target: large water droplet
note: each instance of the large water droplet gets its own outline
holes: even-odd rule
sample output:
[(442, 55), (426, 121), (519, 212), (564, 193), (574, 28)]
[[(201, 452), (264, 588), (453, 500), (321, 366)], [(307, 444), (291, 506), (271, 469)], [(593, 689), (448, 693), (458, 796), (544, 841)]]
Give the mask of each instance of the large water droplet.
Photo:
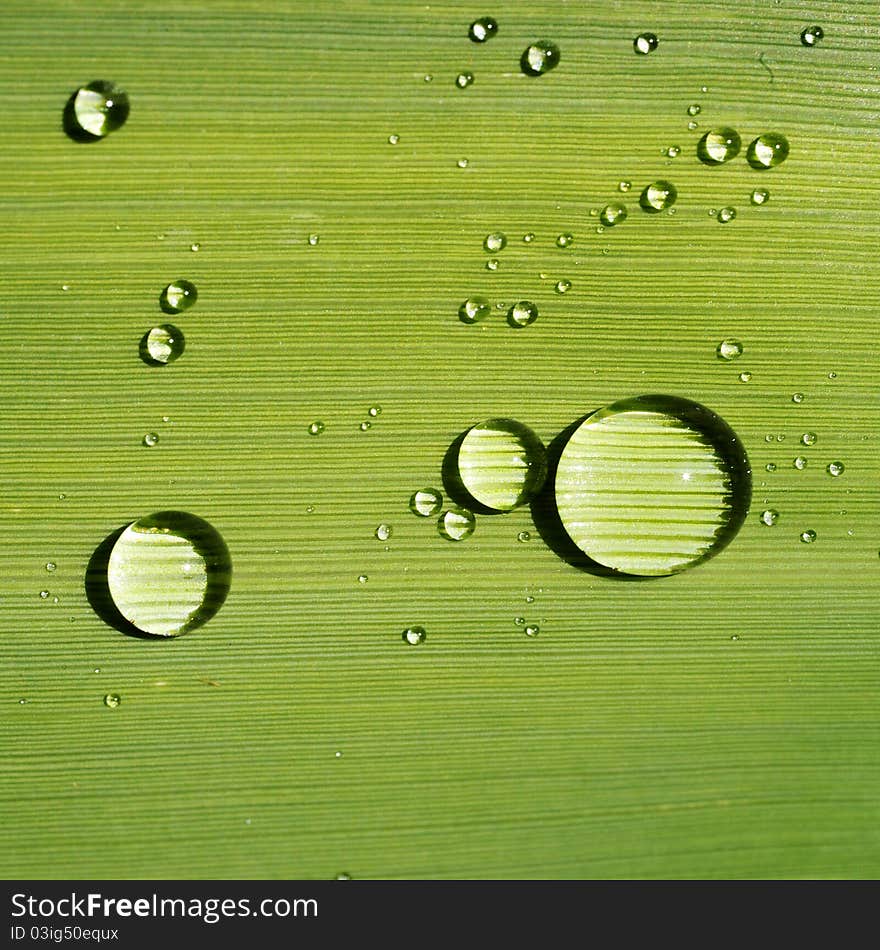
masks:
[(520, 64), (523, 73), (529, 76), (539, 76), (556, 67), (560, 60), (561, 54), (558, 46), (553, 42), (546, 40), (539, 40), (526, 48), (521, 57)]
[(637, 35), (633, 41), (634, 50), (637, 54), (646, 55), (656, 50), (659, 44), (658, 38), (655, 33), (648, 32)]
[(102, 138), (121, 127), (128, 117), (130, 109), (129, 100), (125, 91), (112, 82), (97, 80), (78, 89), (69, 100), (64, 115), (65, 130), (73, 137), (81, 141), (94, 141)]
[(422, 626), (415, 625), (406, 628), (402, 633), (402, 637), (405, 642), (410, 645), (419, 645), (425, 641), (427, 636), (426, 629)]
[(504, 418), (493, 418), (474, 426), (466, 432), (460, 442), (455, 460), (457, 481), (471, 499), (484, 509), (492, 511), (509, 511), (529, 501), (542, 487), (547, 473), (546, 453), (542, 442), (530, 428), (514, 419)]
[(491, 17), (482, 17), (471, 23), (468, 31), (468, 35), (471, 40), (476, 43), (482, 43), (487, 41), (493, 37), (498, 32), (498, 25), (496, 20)]
[(183, 279), (179, 279), (168, 284), (162, 291), (160, 297), (160, 306), (163, 311), (170, 314), (176, 314), (188, 309), (196, 303), (198, 292), (196, 286), (190, 281)]
[(648, 185), (643, 191), (640, 198), (640, 206), (649, 213), (656, 213), (670, 208), (677, 199), (677, 189), (670, 181), (658, 180)]
[(441, 536), (451, 541), (462, 541), (470, 537), (474, 532), (476, 525), (476, 519), (473, 513), (461, 508), (452, 508), (443, 513), (438, 520), (438, 530)]
[(119, 534), (109, 554), (107, 565), (107, 590), (120, 616), (140, 632), (162, 637), (176, 637), (202, 625), (217, 613), (226, 598), (231, 582), (231, 560), (226, 544), (213, 526), (195, 515), (178, 511), (162, 511), (132, 522)]
[(149, 365), (159, 366), (174, 362), (183, 354), (185, 347), (185, 336), (179, 328), (170, 324), (164, 324), (151, 328), (141, 339), (139, 349), (141, 359)]
[(790, 148), (787, 138), (780, 133), (768, 132), (757, 137), (749, 146), (747, 153), (748, 162), (754, 169), (767, 169), (781, 164), (789, 155)]
[(438, 490), (431, 488), (424, 488), (413, 493), (410, 499), (409, 506), (412, 513), (420, 517), (432, 517), (439, 513), (443, 503), (443, 496)]
[(699, 159), (706, 164), (713, 165), (718, 165), (728, 162), (737, 156), (741, 149), (741, 138), (737, 131), (729, 127), (722, 127), (707, 132), (701, 139), (697, 147), (697, 154)]
[(622, 400), (591, 414), (573, 431), (561, 453), (555, 479), (556, 504), (561, 523), (571, 540), (595, 564), (618, 574), (659, 577), (693, 567), (722, 550), (735, 536), (747, 515), (751, 494), (751, 472), (745, 450), (733, 430), (714, 412), (696, 403), (675, 396), (651, 395)]
[(537, 306), (529, 301), (523, 300), (514, 304), (510, 309), (508, 313), (508, 323), (515, 328), (523, 328), (535, 322), (539, 315)]
[(459, 309), (459, 319), (466, 324), (474, 324), (484, 319), (490, 315), (491, 311), (491, 307), (489, 301), (485, 298), (481, 296), (474, 296), (466, 299), (461, 305)]

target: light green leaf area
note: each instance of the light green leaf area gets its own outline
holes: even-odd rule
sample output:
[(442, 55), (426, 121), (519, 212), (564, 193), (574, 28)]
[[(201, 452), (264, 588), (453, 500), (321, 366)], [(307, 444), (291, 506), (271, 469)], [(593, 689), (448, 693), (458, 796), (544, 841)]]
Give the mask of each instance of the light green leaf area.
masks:
[[(0, 37), (0, 80), (5, 91), (0, 159), (0, 619), (1, 875), (12, 878), (356, 878), (873, 877), (880, 875), (880, 642), (880, 521), (878, 517), (880, 80), (875, 2), (845, 2), (466, 3), (159, 0), (153, 4), (6, 0)], [(478, 517), (475, 534), (456, 544), (408, 510), (412, 492), (441, 484), (443, 455), (463, 430), (487, 418), (517, 418), (549, 444), (569, 424), (602, 406), (650, 392), (704, 403), (736, 430), (753, 464), (753, 507), (737, 538), (714, 559), (677, 575), (631, 584), (577, 570), (545, 544), (526, 507)], [(216, 617), (181, 638), (154, 642), (118, 633), (89, 607), (84, 578), (90, 557), (110, 533), (154, 511), (190, 511), (220, 531), (233, 558), (232, 590)], [(63, 107), (77, 87), (100, 78), (121, 84), (131, 99), (128, 121), (101, 141), (78, 144), (62, 132)], [(185, 333), (186, 351), (172, 365), (148, 366), (138, 355), (144, 333), (170, 321)], [(722, 125), (739, 131), (744, 149), (734, 161), (711, 168), (696, 157), (700, 135)], [(788, 136), (791, 156), (769, 171), (748, 166), (747, 144), (769, 130)], [(519, 55), (538, 38), (559, 44), (559, 66), (536, 78), (521, 73)], [(198, 303), (170, 319), (159, 307), (163, 287), (182, 278), (198, 286)], [(675, 214), (643, 212), (638, 195), (657, 179), (676, 186)], [(482, 45), (468, 41), (468, 23), (486, 13), (498, 19), (498, 34)], [(472, 326), (457, 317), (463, 300), (486, 296), (493, 313)], [(517, 329), (505, 317), (518, 300), (535, 303), (539, 319)], [(627, 219), (600, 232), (599, 210), (618, 200)], [(632, 39), (646, 29), (660, 37), (655, 52), (637, 56)], [(745, 352), (730, 363), (715, 356), (722, 339), (741, 340)], [(807, 49), (799, 32), (816, 22), (825, 38)], [(482, 241), (499, 230), (509, 245), (490, 255)], [(425, 642), (408, 646), (401, 631), (423, 625)], [(710, 211), (730, 207), (738, 216), (724, 225)]]

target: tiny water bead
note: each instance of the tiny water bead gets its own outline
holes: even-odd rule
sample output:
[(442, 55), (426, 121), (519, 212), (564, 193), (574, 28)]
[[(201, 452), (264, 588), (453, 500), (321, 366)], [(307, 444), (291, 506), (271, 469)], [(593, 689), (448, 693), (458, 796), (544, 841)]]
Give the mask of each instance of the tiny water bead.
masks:
[(366, 584), (368, 581), (368, 575), (364, 574), (360, 574), (357, 579), (358, 583), (362, 585)]
[(191, 252), (196, 252), (200, 251), (201, 247), (201, 244), (197, 242), (190, 244), (190, 248)]
[(797, 456), (793, 461), (793, 466), (799, 470), (803, 470), (807, 467), (808, 461), (804, 456)]
[(827, 467), (827, 471), (831, 476), (836, 477), (840, 475), (845, 471), (845, 467), (843, 463), (839, 461), (833, 461)]
[(157, 445), (159, 440), (158, 434), (154, 432), (149, 433), (145, 434), (142, 441), (144, 446), (149, 447), (153, 447)]
[(695, 131), (698, 127), (698, 122), (692, 120), (687, 123), (687, 127), (689, 131)]
[(438, 530), (441, 536), (450, 541), (463, 541), (470, 537), (474, 532), (476, 525), (476, 519), (473, 513), (461, 508), (451, 508), (442, 514), (438, 520)]
[(655, 33), (648, 32), (644, 32), (635, 37), (633, 41), (633, 47), (635, 52), (640, 55), (647, 55), (657, 49), (659, 44), (659, 40)]
[(813, 47), (824, 38), (824, 31), (822, 27), (818, 25), (814, 25), (804, 29), (800, 35), (801, 43), (807, 47)]
[(480, 506), (495, 512), (510, 511), (527, 502), (542, 488), (547, 474), (547, 458), (543, 443), (529, 427), (516, 420), (508, 418), (492, 418), (470, 428), (460, 443), (456, 459), (457, 476), (463, 488)]
[(179, 328), (171, 324), (164, 324), (152, 328), (142, 337), (139, 347), (140, 358), (147, 364), (153, 366), (164, 366), (177, 360), (183, 353), (185, 349), (185, 336)]
[(677, 188), (671, 182), (664, 180), (658, 180), (647, 185), (640, 196), (641, 208), (649, 213), (657, 213), (670, 208), (677, 199)]
[(372, 426), (371, 422), (365, 420), (360, 423), (359, 426), (360, 431), (368, 431)]
[(679, 156), (681, 152), (681, 148), (677, 145), (673, 145), (668, 147), (663, 150), (663, 154), (670, 158), (675, 158)]
[(39, 597), (44, 600), (48, 598), (50, 592), (47, 590), (41, 590), (39, 593)]
[(47, 572), (51, 573), (55, 572), (57, 568), (57, 564), (51, 561), (46, 563), (45, 568)]
[(776, 463), (766, 463), (765, 470), (768, 472), (774, 472), (778, 469)]
[(807, 432), (802, 435), (801, 440), (802, 443), (807, 446), (813, 446), (817, 441), (817, 437), (815, 433), (811, 432)]
[(801, 404), (805, 398), (804, 394), (800, 392), (797, 392), (792, 395), (791, 401), (796, 404)]
[(538, 636), (540, 632), (540, 627), (536, 624), (530, 624), (526, 626), (524, 632), (526, 636), (530, 638), (534, 638)]
[(632, 184), (630, 181), (623, 180), (618, 183), (618, 190), (622, 193), (627, 193), (631, 190)]
[(118, 694), (108, 693), (103, 698), (104, 705), (109, 708), (117, 708), (121, 703), (121, 698)]
[(368, 410), (368, 415), (373, 418), (377, 417), (381, 414), (382, 410), (380, 406), (371, 406)]
[(558, 235), (556, 239), (556, 245), (561, 248), (568, 247), (573, 243), (574, 239), (571, 233), (566, 232)]
[(378, 525), (374, 533), (376, 538), (380, 541), (385, 541), (389, 540), (393, 533), (393, 529), (391, 525), (383, 522)]
[(701, 113), (701, 107), (698, 103), (694, 103), (689, 105), (687, 109), (687, 114), (692, 117)]
[(98, 80), (79, 88), (72, 97), (65, 112), (65, 125), (90, 140), (101, 139), (122, 126), (128, 118), (130, 107), (127, 93), (113, 82)]
[(486, 269), (490, 271), (494, 271), (498, 269), (500, 263), (497, 258), (492, 258), (486, 262)]
[(775, 525), (779, 517), (778, 511), (771, 509), (766, 509), (761, 514), (760, 519), (763, 524), (767, 526), (771, 526)]
[(739, 374), (739, 378), (740, 382), (746, 383), (752, 380), (752, 373), (749, 371), (744, 371)]
[(768, 190), (763, 188), (755, 188), (751, 194), (750, 199), (752, 205), (763, 205), (769, 200), (770, 194)]
[(507, 238), (505, 234), (501, 232), (492, 232), (485, 237), (483, 244), (484, 249), (488, 252), (493, 253), (501, 252), (507, 245)]
[(536, 305), (529, 301), (524, 300), (516, 303), (511, 307), (508, 313), (508, 323), (515, 328), (522, 328), (530, 325), (536, 321), (539, 315), (538, 309)]
[(526, 621), (524, 617), (520, 616), (514, 617), (514, 624), (518, 626), (524, 626)]
[(801, 533), (800, 538), (803, 543), (813, 543), (817, 537), (817, 533), (811, 529), (807, 529)]
[(307, 431), (310, 435), (315, 436), (322, 434), (325, 430), (325, 425), (321, 420), (316, 420), (309, 424)]
[(474, 75), (470, 72), (461, 72), (456, 78), (455, 83), (458, 88), (464, 89), (474, 83)]
[(744, 350), (743, 344), (738, 339), (730, 338), (724, 340), (717, 345), (716, 352), (717, 358), (726, 361), (732, 361), (739, 358), (743, 354)]
[(677, 396), (649, 395), (625, 399), (592, 413), (571, 433), (560, 454), (554, 483), (555, 501), (561, 525), (571, 540), (594, 564), (619, 575), (664, 576), (690, 568), (717, 554), (733, 539), (746, 518), (751, 498), (751, 469), (743, 444), (726, 422), (708, 408)]
[(729, 223), (735, 219), (737, 215), (736, 209), (728, 206), (719, 210), (717, 214), (717, 221), (721, 224), (725, 224)]
[(572, 286), (572, 282), (566, 279), (562, 279), (556, 282), (555, 289), (556, 293), (561, 295), (566, 293), (570, 290)]
[(309, 235), (308, 240), (308, 244), (311, 246), (317, 246), (320, 240), (320, 236), (314, 233)]
[(420, 645), (427, 639), (427, 633), (424, 627), (416, 625), (408, 627), (402, 632), (402, 639), (409, 645)]
[(561, 55), (559, 47), (551, 41), (541, 39), (530, 45), (523, 51), (520, 61), (521, 70), (525, 75), (533, 77), (540, 76), (556, 67), (560, 61)]
[(534, 241), (536, 236), (533, 232), (528, 232), (523, 235), (522, 239), (524, 243), (530, 243)]
[(494, 18), (488, 17), (482, 17), (471, 23), (468, 30), (468, 35), (471, 40), (476, 43), (482, 43), (487, 41), (497, 34), (498, 28), (497, 22)]
[(397, 145), (400, 140), (400, 136), (397, 134), (392, 134), (388, 136), (388, 144), (393, 145)]
[(523, 530), (517, 534), (517, 540), (521, 543), (528, 543), (531, 539), (531, 532)]
[(787, 138), (782, 133), (768, 132), (762, 134), (752, 141), (747, 150), (747, 160), (752, 167), (760, 170), (775, 167), (785, 161), (789, 154), (790, 148)]
[(224, 603), (230, 587), (232, 567), (228, 549), (221, 535), (210, 523), (190, 513), (178, 511), (161, 511), (132, 522), (121, 532), (110, 552), (107, 564), (107, 588), (120, 615), (140, 632), (161, 637), (175, 637), (201, 626), (213, 617)]
[(410, 499), (409, 504), (410, 511), (419, 517), (429, 518), (438, 514), (442, 507), (443, 499), (442, 493), (433, 488), (423, 488), (413, 493)]
[(160, 295), (160, 306), (163, 311), (170, 314), (176, 314), (189, 309), (196, 303), (198, 296), (197, 287), (191, 282), (184, 279), (179, 279), (168, 284), (164, 287)]
[(469, 164), (469, 160), (466, 158), (462, 158), (457, 161), (457, 167), (462, 168), (462, 169), (467, 168)]
[(697, 147), (697, 157), (704, 163), (710, 165), (718, 165), (728, 162), (737, 156), (740, 152), (742, 143), (741, 138), (737, 131), (729, 127), (722, 127), (708, 131), (700, 140)]
[(483, 320), (491, 314), (491, 307), (489, 301), (485, 298), (481, 296), (468, 297), (460, 306), (459, 311), (459, 318), (463, 323), (471, 325)]
[(627, 214), (627, 209), (622, 203), (614, 202), (605, 206), (600, 213), (600, 219), (604, 225), (611, 227), (615, 226), (625, 221)]

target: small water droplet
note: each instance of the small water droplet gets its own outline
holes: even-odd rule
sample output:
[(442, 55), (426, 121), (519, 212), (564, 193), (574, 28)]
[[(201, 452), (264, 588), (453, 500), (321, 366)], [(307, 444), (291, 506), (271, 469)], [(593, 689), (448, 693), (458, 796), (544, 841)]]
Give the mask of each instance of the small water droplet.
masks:
[(514, 617), (514, 625), (521, 626), (525, 625), (525, 618), (521, 616)]
[(460, 158), (457, 162), (457, 166), (462, 169), (467, 168), (469, 164), (469, 160), (466, 158)]
[(840, 475), (845, 471), (845, 467), (843, 463), (839, 461), (833, 461), (827, 466), (827, 470), (830, 475), (836, 477)]
[(687, 127), (689, 131), (693, 131), (698, 128), (698, 124), (695, 120), (691, 120), (687, 123)]
[(734, 642), (736, 642), (740, 639), (738, 635), (734, 634), (730, 636), (730, 640)]
[(362, 585), (366, 584), (368, 580), (368, 575), (364, 574), (360, 574), (357, 579), (358, 583)]
[(677, 145), (673, 145), (668, 147), (663, 150), (663, 154), (670, 158), (675, 158), (679, 156), (681, 151), (681, 147)]
[(314, 513), (316, 509), (314, 505), (307, 505), (305, 509), (306, 513), (310, 513), (308, 514)]
[(308, 244), (311, 246), (317, 246), (320, 240), (320, 236), (318, 234), (314, 233), (308, 236)]
[(424, 82), (429, 83), (433, 81), (433, 76), (430, 74), (426, 74), (424, 77)]
[(763, 188), (755, 188), (751, 195), (750, 200), (753, 205), (763, 205), (769, 200), (770, 194), (768, 190)]
[(525, 627), (524, 632), (526, 636), (530, 638), (534, 638), (538, 636), (540, 631), (540, 627), (536, 624), (530, 624)]
[(491, 307), (488, 300), (481, 296), (474, 296), (468, 298), (461, 304), (458, 312), (461, 322), (471, 325), (483, 320), (491, 314)]
[(474, 74), (468, 71), (460, 73), (456, 78), (455, 83), (458, 88), (464, 89), (474, 83)]
[(785, 441), (785, 435), (783, 434), (778, 434), (776, 437), (776, 441), (780, 443), (784, 441)]
[(460, 508), (452, 508), (443, 513), (438, 520), (438, 532), (446, 539), (452, 541), (461, 541), (470, 537), (474, 532), (476, 525), (476, 519), (472, 512)]
[(643, 55), (647, 55), (657, 49), (659, 44), (659, 40), (655, 33), (648, 32), (637, 35), (633, 41), (634, 51), (638, 54)]
[(528, 232), (523, 235), (522, 239), (524, 243), (529, 243), (533, 242), (535, 238), (535, 234), (532, 232)]
[(100, 668), (94, 668), (93, 671), (94, 674), (100, 674), (101, 670)]
[(730, 206), (726, 206), (718, 211), (717, 219), (720, 224), (725, 224), (729, 223), (735, 219), (737, 215), (736, 209)]
[(815, 541), (817, 537), (817, 533), (813, 529), (809, 529), (802, 532), (800, 536), (800, 540), (804, 543), (811, 543)]
[(335, 877), (336, 880), (352, 880), (351, 875), (345, 872), (339, 872)]
[(721, 127), (707, 131), (698, 144), (697, 149), (697, 156), (703, 163), (711, 165), (718, 165), (728, 162), (737, 156), (741, 149), (741, 138), (737, 131), (729, 127)]
[(558, 65), (561, 55), (559, 48), (555, 43), (547, 40), (539, 40), (526, 48), (522, 54), (520, 62), (522, 72), (528, 76), (541, 76)]
[(65, 292), (69, 291), (71, 285), (67, 284), (62, 284), (61, 288), (63, 292)]
[(801, 404), (805, 399), (805, 395), (800, 392), (795, 392), (791, 398), (793, 403), (797, 404)]
[(402, 634), (402, 638), (408, 645), (420, 645), (426, 640), (427, 634), (426, 629), (422, 626), (415, 625), (406, 628)]
[(793, 461), (793, 466), (799, 470), (803, 470), (807, 467), (808, 461), (804, 456), (797, 456)]
[(807, 432), (802, 435), (801, 441), (804, 445), (811, 446), (815, 444), (817, 440), (816, 434), (812, 432)]
[(692, 117), (697, 115), (701, 113), (701, 108), (700, 104), (694, 103), (689, 105), (687, 109), (687, 114)]
[(20, 698), (18, 702), (20, 705), (24, 705), (28, 703), (28, 700), (25, 698)]
[(393, 529), (391, 525), (383, 522), (378, 525), (374, 532), (377, 539), (384, 542), (392, 537)]
[(716, 349), (717, 358), (726, 361), (731, 361), (737, 359), (743, 354), (744, 350), (743, 344), (738, 339), (726, 339), (719, 343)]
[(139, 344), (139, 355), (144, 362), (151, 366), (163, 366), (175, 361), (183, 354), (186, 345), (185, 336), (179, 328), (171, 324), (163, 324), (152, 328), (145, 333)]
[(49, 590), (41, 590), (39, 593), (39, 597), (44, 600), (48, 598), (49, 594)]
[(631, 181), (623, 180), (618, 183), (618, 190), (623, 193), (630, 192), (632, 185)]
[(507, 245), (507, 236), (502, 232), (492, 232), (486, 236), (483, 242), (483, 246), (486, 251), (492, 253), (496, 253), (502, 251)]
[(570, 290), (572, 286), (572, 281), (565, 279), (560, 279), (555, 286), (556, 293), (561, 294), (565, 294)]
[(522, 543), (530, 542), (531, 538), (531, 535), (529, 531), (524, 530), (519, 532), (517, 536), (517, 540)]
[(103, 698), (103, 704), (109, 708), (117, 708), (121, 702), (121, 698), (118, 694), (112, 693), (108, 693)]
[(325, 430), (325, 425), (321, 420), (316, 420), (309, 424), (307, 431), (310, 435), (315, 436), (322, 434)]
[(777, 469), (777, 465), (771, 462), (766, 464), (765, 468), (767, 472), (775, 472)]
[(833, 379), (837, 378), (838, 373), (834, 372), (830, 372), (829, 371), (828, 376), (829, 379)]
[(750, 165), (757, 169), (767, 169), (779, 165), (788, 157), (790, 149), (787, 138), (783, 134), (772, 132), (766, 132), (754, 139), (747, 150), (747, 158)]
[(572, 234), (566, 232), (558, 235), (556, 241), (556, 245), (562, 248), (570, 246), (573, 242), (574, 239)]
[(334, 757), (338, 759), (343, 757), (343, 752), (340, 750), (338, 750), (334, 752)]
[(433, 488), (428, 487), (418, 490), (412, 494), (409, 503), (410, 511), (417, 516), (426, 518), (436, 516), (442, 508), (443, 500), (442, 493)]
[(51, 573), (56, 571), (58, 565), (54, 562), (48, 561), (45, 566), (46, 571)]
[(64, 113), (64, 127), (72, 137), (94, 141), (105, 137), (122, 126), (128, 118), (130, 105), (127, 93), (114, 83), (103, 80), (96, 80), (78, 89), (69, 100)]
[(397, 134), (392, 134), (388, 136), (388, 143), (391, 145), (397, 145), (400, 140), (400, 136)]
[(822, 27), (818, 25), (814, 25), (804, 29), (800, 34), (800, 38), (803, 45), (807, 47), (813, 47), (824, 38), (824, 31)]
[(523, 300), (514, 304), (508, 312), (508, 321), (509, 325), (515, 328), (522, 328), (530, 325), (536, 321), (539, 315), (537, 306), (529, 301)]
[(360, 431), (368, 431), (372, 427), (372, 423), (366, 420), (360, 423), (359, 426)]
[(487, 270), (492, 271), (496, 271), (498, 268), (500, 263), (497, 258), (492, 258), (486, 262), (485, 266)]
[(468, 35), (471, 40), (476, 43), (482, 43), (487, 41), (493, 37), (498, 32), (498, 25), (496, 19), (489, 17), (482, 17), (471, 23), (468, 31)]
[(154, 447), (158, 443), (159, 439), (158, 433), (151, 432), (146, 434), (143, 438), (143, 445), (147, 447)]
[(531, 595), (527, 595), (525, 598), (525, 602), (530, 604), (535, 602), (535, 597)]
[(53, 604), (57, 604), (60, 603), (60, 599), (58, 596), (54, 596), (52, 599)]
[(179, 279), (166, 285), (160, 295), (160, 306), (163, 311), (170, 314), (176, 314), (187, 310), (196, 303), (198, 296), (197, 287), (191, 282), (184, 279)]
[(775, 525), (779, 517), (778, 511), (771, 509), (765, 509), (761, 515), (761, 522), (765, 525), (770, 526)]
[(600, 219), (604, 225), (611, 227), (615, 226), (623, 222), (627, 216), (627, 211), (625, 205), (615, 202), (607, 205), (603, 208), (600, 214)]
[(657, 213), (671, 207), (677, 199), (677, 188), (671, 182), (664, 180), (658, 180), (646, 186), (640, 197), (640, 205), (642, 209), (650, 213)]
[(190, 250), (195, 253), (196, 252), (200, 251), (201, 247), (201, 243), (195, 242), (190, 245)]
[(382, 407), (375, 405), (377, 406), (371, 406), (368, 410), (368, 415), (374, 418), (379, 416), (382, 411)]

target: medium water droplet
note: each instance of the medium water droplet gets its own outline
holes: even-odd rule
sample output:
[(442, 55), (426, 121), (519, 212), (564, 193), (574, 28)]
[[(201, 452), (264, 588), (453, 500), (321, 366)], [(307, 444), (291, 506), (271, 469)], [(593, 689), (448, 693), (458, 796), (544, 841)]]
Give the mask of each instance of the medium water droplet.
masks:
[(671, 182), (664, 180), (658, 180), (648, 185), (643, 191), (640, 198), (640, 206), (649, 213), (657, 213), (671, 207), (677, 199), (677, 189)]
[(379, 524), (375, 530), (375, 537), (381, 541), (387, 541), (392, 536), (393, 530), (391, 525), (383, 522)]
[(108, 693), (103, 698), (104, 705), (109, 708), (117, 708), (121, 702), (121, 698), (118, 694), (112, 693)]
[(840, 475), (845, 471), (845, 467), (843, 463), (839, 461), (833, 461), (827, 466), (827, 470), (830, 475), (836, 477)]
[(736, 209), (732, 207), (728, 206), (719, 210), (717, 216), (717, 221), (721, 224), (725, 224), (729, 223), (735, 219), (737, 215)]
[(797, 392), (792, 395), (792, 402), (796, 404), (800, 404), (804, 401), (805, 397), (803, 393)]
[(607, 205), (603, 208), (600, 214), (600, 219), (604, 225), (611, 227), (615, 226), (623, 222), (627, 216), (627, 211), (625, 205), (615, 202)]
[(775, 525), (779, 517), (778, 511), (771, 509), (765, 509), (761, 515), (761, 520), (764, 525), (770, 526)]
[(176, 314), (186, 310), (193, 306), (197, 302), (198, 292), (196, 287), (191, 281), (180, 279), (167, 284), (160, 294), (160, 306), (163, 311), (170, 314)]
[(701, 107), (698, 103), (694, 103), (689, 105), (687, 109), (687, 114), (690, 116), (695, 116), (701, 113)]
[(493, 253), (501, 252), (507, 245), (507, 238), (505, 234), (501, 232), (492, 232), (485, 237), (483, 244), (484, 249), (488, 252)]
[(391, 145), (397, 145), (400, 140), (400, 136), (397, 134), (392, 134), (388, 136), (388, 143)]
[(726, 339), (719, 343), (716, 349), (717, 358), (727, 361), (731, 361), (737, 359), (743, 354), (744, 350), (743, 344), (738, 339)]
[(468, 71), (460, 73), (456, 78), (455, 83), (458, 88), (464, 89), (471, 85), (474, 81), (474, 74)]
[(815, 444), (817, 440), (816, 434), (812, 432), (807, 432), (802, 435), (801, 440), (804, 445), (810, 446)]
[(535, 238), (535, 234), (533, 232), (529, 232), (523, 235), (522, 239), (524, 243), (529, 243), (533, 242)]
[(747, 516), (751, 495), (751, 471), (745, 450), (732, 428), (708, 408), (676, 396), (650, 395), (623, 400), (590, 414), (570, 436), (560, 455), (555, 480), (555, 501), (562, 527), (578, 548), (596, 564), (615, 573), (642, 576), (666, 576), (694, 566), (721, 551), (735, 536)]
[(468, 35), (471, 40), (476, 43), (482, 43), (487, 41), (497, 34), (498, 26), (497, 22), (494, 18), (488, 17), (482, 17), (471, 23), (468, 31)]
[(320, 240), (320, 236), (314, 233), (309, 235), (308, 240), (308, 244), (311, 246), (317, 246)]
[(438, 532), (446, 539), (452, 541), (461, 541), (470, 537), (474, 532), (476, 525), (476, 519), (472, 512), (459, 508), (452, 508), (443, 513), (438, 520)]
[(107, 564), (107, 588), (120, 615), (141, 632), (161, 637), (175, 637), (201, 626), (215, 615), (224, 602), (230, 587), (232, 566), (228, 548), (218, 531), (205, 520), (189, 513), (178, 511), (163, 511), (147, 516), (129, 524), (114, 542)]
[(753, 205), (763, 205), (769, 200), (770, 194), (768, 190), (763, 188), (755, 188), (751, 195), (750, 200)]
[(517, 536), (517, 540), (522, 543), (528, 543), (531, 539), (531, 535), (529, 531), (524, 530), (519, 532)]
[(474, 296), (466, 299), (461, 305), (459, 309), (459, 318), (463, 323), (471, 325), (476, 323), (484, 319), (490, 315), (491, 311), (491, 307), (488, 300), (481, 296)]
[(146, 434), (143, 438), (143, 445), (147, 447), (154, 447), (158, 443), (159, 439), (158, 433), (151, 432)]
[(525, 627), (524, 632), (526, 636), (530, 638), (534, 638), (538, 636), (540, 631), (540, 627), (536, 624), (530, 624)]
[(623, 193), (627, 193), (631, 190), (632, 184), (630, 181), (623, 180), (618, 183), (618, 190)]
[(817, 533), (813, 529), (809, 529), (802, 532), (800, 536), (800, 540), (804, 543), (811, 543), (815, 541), (817, 537)]
[(768, 132), (757, 137), (749, 146), (747, 153), (748, 162), (754, 169), (767, 169), (779, 165), (788, 157), (790, 148), (787, 138), (780, 133)]
[(793, 465), (796, 469), (801, 470), (805, 469), (809, 461), (803, 456), (797, 456), (793, 461)]
[(730, 127), (722, 127), (707, 132), (701, 139), (697, 147), (697, 154), (699, 159), (706, 164), (713, 165), (719, 165), (730, 161), (739, 154), (742, 144), (740, 134)]
[(752, 373), (749, 371), (744, 371), (739, 374), (739, 378), (740, 382), (746, 383), (752, 380)]
[(814, 25), (804, 29), (800, 34), (800, 38), (803, 45), (809, 47), (815, 46), (818, 42), (822, 40), (824, 36), (824, 31), (822, 27), (818, 25)]
[(56, 562), (48, 561), (45, 566), (46, 571), (51, 573), (55, 572), (57, 568)]
[(316, 420), (309, 424), (307, 431), (310, 435), (315, 436), (322, 434), (325, 430), (325, 425), (321, 420)]
[(508, 323), (515, 328), (522, 328), (530, 325), (535, 322), (539, 315), (537, 306), (529, 301), (523, 300), (514, 304), (510, 309), (508, 313)]
[(128, 117), (130, 109), (129, 99), (125, 91), (114, 83), (102, 80), (98, 80), (79, 88), (70, 99), (64, 113), (64, 127), (72, 137), (93, 141), (105, 137), (122, 126)]
[(402, 638), (408, 645), (418, 645), (424, 642), (427, 636), (427, 632), (423, 626), (414, 625), (406, 628), (402, 634)]
[(438, 490), (431, 488), (424, 488), (413, 493), (409, 502), (409, 506), (412, 513), (418, 516), (426, 518), (436, 516), (442, 507), (443, 501), (443, 496)]
[(555, 284), (555, 289), (558, 294), (565, 294), (571, 289), (572, 283), (570, 280), (565, 279), (561, 279)]
[(659, 44), (659, 40), (655, 33), (648, 32), (637, 35), (633, 41), (634, 52), (641, 55), (646, 55), (656, 50)]
[(179, 328), (171, 324), (163, 324), (152, 328), (142, 337), (139, 346), (139, 355), (144, 362), (152, 366), (162, 366), (176, 361), (183, 353), (185, 349), (185, 336)]
[(567, 247), (572, 244), (574, 239), (572, 234), (566, 232), (558, 235), (556, 241), (557, 247)]
[(521, 57), (520, 63), (522, 72), (528, 76), (539, 76), (544, 74), (557, 66), (560, 60), (561, 54), (558, 46), (553, 42), (546, 40), (539, 40), (526, 48)]
[(516, 420), (508, 418), (493, 418), (474, 426), (467, 431), (460, 443), (455, 461), (458, 480), (465, 491), (478, 505), (493, 511), (509, 511), (529, 501), (542, 488), (547, 472), (547, 459), (543, 443), (531, 429)]

